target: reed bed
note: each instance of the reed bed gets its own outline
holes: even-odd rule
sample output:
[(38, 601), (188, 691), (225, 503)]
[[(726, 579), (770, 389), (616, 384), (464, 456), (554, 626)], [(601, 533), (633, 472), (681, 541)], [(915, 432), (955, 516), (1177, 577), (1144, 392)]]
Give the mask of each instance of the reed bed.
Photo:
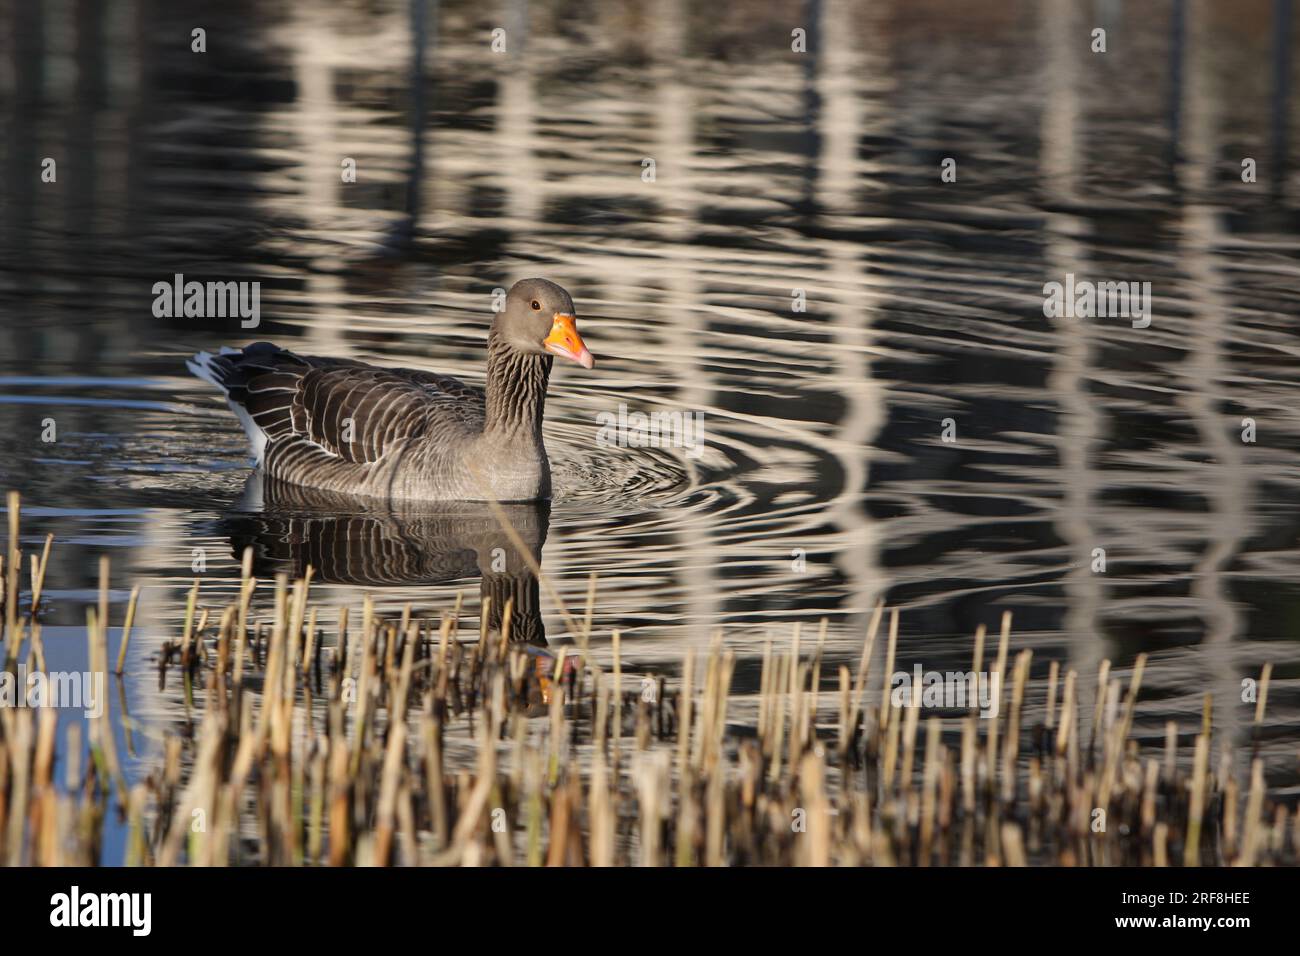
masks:
[[(10, 865), (477, 865), (578, 866), (871, 865), (1277, 865), (1297, 862), (1300, 814), (1268, 799), (1261, 757), (1252, 755), (1246, 784), (1236, 778), (1230, 746), (1215, 741), (1211, 700), (1195, 728), (1169, 723), (1163, 748), (1151, 753), (1132, 733), (1146, 657), (1121, 681), (1104, 661), (1097, 676), (1096, 706), (1084, 710), (1080, 675), (1053, 662), (1046, 675), (1032, 680), (1030, 650), (1012, 651), (1010, 615), (1004, 615), (993, 647), (982, 628), (973, 638), (972, 671), (998, 674), (999, 716), (898, 706), (887, 691), (897, 651), (898, 613), (877, 607), (857, 658), (838, 662), (824, 654), (825, 624), (814, 643), (799, 633), (763, 654), (756, 718), (738, 720), (731, 686), (737, 660), (719, 632), (703, 655), (689, 648), (673, 677), (624, 671), (618, 631), (598, 643), (590, 624), (598, 590), (592, 582), (585, 616), (569, 616), (573, 643), (553, 651), (511, 642), (508, 608), (501, 631), (462, 635), (453, 612), (436, 621), (378, 614), (370, 599), (327, 634), (309, 597), (310, 580), (259, 582), (246, 553), (238, 593), (210, 605), (198, 580), (187, 594), (182, 628), (155, 656), (162, 680), (179, 680), (185, 702), (152, 773), (133, 783), (125, 779), (115, 749), (111, 712), (70, 726), (60, 749), (54, 710), (0, 708), (0, 859)], [(3, 557), (5, 666), (42, 670), (41, 595), (50, 546), (25, 556), (18, 545), (19, 501), (9, 496), (9, 550)], [(101, 563), (99, 601), (85, 612), (90, 668), (108, 673), (109, 565)], [(125, 860), (102, 860), (104, 827), (115, 818), (128, 828)], [(115, 665), (122, 672), (139, 590), (128, 601)], [(1025, 702), (1035, 694), (1046, 700), (1045, 719), (1027, 726)], [(1265, 667), (1254, 717), (1262, 726), (1270, 673)]]

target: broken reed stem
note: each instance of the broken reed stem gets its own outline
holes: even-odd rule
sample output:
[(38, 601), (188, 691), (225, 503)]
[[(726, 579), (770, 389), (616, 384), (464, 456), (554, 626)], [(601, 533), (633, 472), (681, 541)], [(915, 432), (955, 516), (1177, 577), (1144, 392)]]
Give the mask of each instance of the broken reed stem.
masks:
[(1258, 695), (1253, 723), (1257, 731), (1262, 728), (1264, 719), (1272, 670), (1272, 662), (1266, 662), (1262, 669), (1258, 687)]
[(1199, 865), (1202, 818), (1205, 802), (1205, 794), (1209, 749), (1209, 738), (1204, 734), (1199, 734), (1196, 739), (1188, 818), (1187, 838), (1184, 850), (1184, 866), (1194, 867)]
[(6, 576), (5, 621), (5, 639), (7, 644), (6, 669), (11, 670), (17, 659), (21, 642), (21, 635), (18, 630), (18, 579), (21, 566), (21, 547), (19, 537), (20, 515), (20, 497), (17, 491), (10, 491), (7, 496), (8, 532), (8, 550), (5, 565)]
[(114, 673), (119, 677), (123, 674), (131, 632), (136, 612), (137, 604), (141, 588), (139, 584), (132, 588), (129, 599)]
[(882, 701), (879, 712), (880, 718), (877, 723), (879, 727), (884, 727), (886, 721), (890, 720), (891, 707), (889, 703), (891, 684), (894, 671), (898, 629), (898, 611), (895, 607), (891, 612), (885, 666), (882, 678)]
[(846, 753), (851, 745), (863, 707), (863, 697), (867, 681), (871, 657), (878, 630), (883, 616), (884, 606), (883, 601), (878, 601), (869, 623), (867, 637), (859, 662), (851, 706), (846, 723), (845, 732), (841, 737), (841, 751)]
[(32, 592), (31, 601), (31, 612), (33, 619), (39, 610), (43, 589), (43, 584), (48, 566), (48, 562), (54, 535), (50, 532), (45, 538), (41, 555), (39, 559), (34, 555), (31, 556), (32, 563), (31, 588)]

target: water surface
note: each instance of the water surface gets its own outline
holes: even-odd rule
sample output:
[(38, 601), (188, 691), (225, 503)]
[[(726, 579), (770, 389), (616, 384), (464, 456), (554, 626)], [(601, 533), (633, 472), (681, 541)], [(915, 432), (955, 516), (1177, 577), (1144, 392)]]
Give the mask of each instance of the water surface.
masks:
[[(556, 367), (545, 426), (558, 488), (538, 544), (543, 570), (575, 612), (597, 573), (596, 647), (621, 628), (629, 668), (675, 670), (686, 646), (705, 647), (718, 625), (739, 656), (737, 713), (755, 688), (763, 644), (827, 618), (827, 655), (851, 661), (878, 600), (903, 609), (899, 667), (965, 668), (974, 627), (1014, 612), (1014, 647), (1079, 670), (1088, 707), (1098, 663), (1151, 655), (1137, 730), (1156, 742), (1171, 718), (1190, 735), (1211, 692), (1221, 741), (1243, 747), (1254, 712), (1240, 685), (1275, 665), (1262, 753), (1275, 796), (1294, 797), (1300, 709), (1300, 251), (1294, 164), (1296, 26), (1274, 30), (1289, 4), (859, 3), (737, 4), (720, 16), (679, 3), (428, 4), (423, 22), (406, 1), (205, 5), (208, 53), (191, 53), (186, 3), (14, 3), (7, 8), (0, 191), (0, 480), (24, 493), (26, 541), (55, 533), (47, 645), (73, 666), (99, 553), (114, 557), (116, 623), (132, 578), (145, 583), (141, 626), (124, 689), (145, 754), (127, 770), (149, 772), (148, 744), (179, 718), (176, 688), (159, 689), (153, 658), (194, 577), (233, 592), (248, 535), (295, 541), (304, 513), (247, 497), (247, 443), (215, 392), (183, 368), (191, 352), (266, 338), (303, 352), (438, 370), (480, 382), (493, 290), (541, 274), (572, 290), (597, 368)], [(469, 616), (481, 593), (475, 560), (392, 581), (323, 575), (316, 600), (355, 606), (364, 590), (390, 610), (409, 602), (433, 615), (463, 589)], [(234, 319), (155, 319), (152, 286), (178, 273), (195, 280), (260, 280), (262, 325), (247, 331)], [(1152, 283), (1154, 321), (1144, 330), (1121, 318), (1055, 319), (1043, 315), (1043, 284), (1067, 276)], [(598, 414), (629, 410), (704, 413), (705, 451), (598, 446)], [(541, 601), (539, 625), (553, 644), (570, 639), (554, 602)], [(384, 539), (386, 518), (328, 531)], [(36, 184), (43, 157), (57, 157), (58, 182)], [(1108, 53), (1088, 49), (1093, 26), (1108, 28)], [(809, 53), (790, 51), (793, 27), (809, 30)], [(507, 54), (490, 52), (491, 29), (505, 25)], [(1245, 157), (1257, 161), (1257, 183), (1241, 182)], [(940, 181), (943, 159), (956, 159), (956, 182)]]

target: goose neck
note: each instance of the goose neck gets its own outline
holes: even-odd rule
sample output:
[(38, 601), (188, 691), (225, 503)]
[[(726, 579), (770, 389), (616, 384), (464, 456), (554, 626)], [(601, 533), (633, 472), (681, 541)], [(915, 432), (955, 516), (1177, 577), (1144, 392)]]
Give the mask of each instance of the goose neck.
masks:
[(512, 348), (493, 333), (489, 336), (486, 384), (486, 418), (485, 431), (501, 433), (526, 433), (540, 436), (545, 397), (552, 361), (552, 356), (523, 353)]

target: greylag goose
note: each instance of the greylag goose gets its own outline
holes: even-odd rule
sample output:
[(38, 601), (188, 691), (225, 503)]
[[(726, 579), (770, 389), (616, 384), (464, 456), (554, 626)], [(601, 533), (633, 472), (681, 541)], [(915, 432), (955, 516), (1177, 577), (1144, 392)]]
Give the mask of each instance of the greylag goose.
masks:
[(288, 483), (348, 494), (395, 500), (467, 500), (528, 501), (549, 500), (551, 489), (550, 470), (542, 435), (544, 400), (554, 355), (562, 356), (590, 370), (595, 362), (577, 330), (573, 300), (563, 288), (545, 279), (522, 279), (511, 288), (488, 333), (486, 383), (483, 389), (444, 375), (412, 369), (385, 369), (354, 361), (299, 355), (265, 342), (196, 355), (186, 363), (194, 374), (220, 388), (248, 435), (259, 468), (268, 476)]

